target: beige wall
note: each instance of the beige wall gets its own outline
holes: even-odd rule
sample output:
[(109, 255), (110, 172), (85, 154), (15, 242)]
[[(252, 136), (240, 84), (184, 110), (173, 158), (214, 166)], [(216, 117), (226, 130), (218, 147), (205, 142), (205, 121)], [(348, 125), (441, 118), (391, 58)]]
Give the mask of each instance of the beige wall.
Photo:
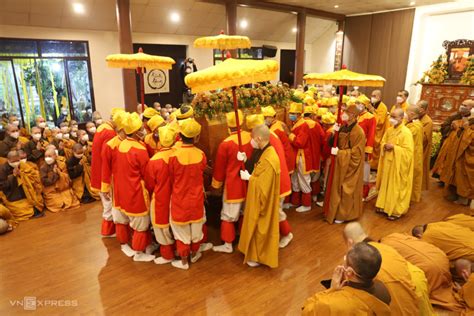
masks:
[(338, 29), (336, 24), (334, 23), (315, 41), (313, 42), (311, 52), (312, 50), (312, 62), (310, 65), (309, 72), (330, 72), (334, 71), (335, 44), (336, 33)]
[[(119, 52), (118, 37), (118, 32), (78, 30), (52, 28), (0, 25), (0, 37), (26, 38), (72, 40), (85, 40), (89, 42), (89, 47), (96, 109), (101, 112), (103, 116), (108, 116), (111, 108), (123, 105), (123, 96), (121, 74), (120, 70), (108, 68), (105, 63), (106, 55)], [(165, 44), (188, 45), (187, 55), (194, 58), (199, 70), (212, 66), (212, 51), (205, 49), (198, 49), (193, 47), (194, 36), (169, 35), (146, 33), (133, 33), (133, 39), (134, 43), (148, 43)], [(329, 55), (334, 55), (334, 50), (331, 44), (331, 36), (326, 33), (316, 41), (318, 45), (305, 44), (305, 72), (314, 71), (318, 69), (333, 69), (333, 59)], [(295, 43), (274, 42), (266, 41), (252, 41), (253, 46), (260, 46), (264, 44), (273, 45), (281, 49), (295, 49)], [(279, 50), (274, 60), (280, 61), (280, 54)], [(312, 51), (315, 46), (318, 50), (316, 57)], [(324, 55), (324, 59), (319, 58)]]

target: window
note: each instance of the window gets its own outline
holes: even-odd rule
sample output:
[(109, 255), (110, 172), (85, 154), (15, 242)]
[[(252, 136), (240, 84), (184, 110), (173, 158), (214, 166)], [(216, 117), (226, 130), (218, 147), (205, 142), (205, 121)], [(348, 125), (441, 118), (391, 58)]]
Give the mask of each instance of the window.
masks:
[(35, 124), (36, 117), (41, 115), (49, 122), (57, 122), (62, 108), (68, 108), (68, 117), (82, 123), (90, 119), (91, 113), (95, 108), (93, 94), (88, 46), (86, 41), (38, 40), (0, 38), (0, 115), (5, 116), (12, 113), (18, 115), (21, 119), (24, 127), (28, 129)]

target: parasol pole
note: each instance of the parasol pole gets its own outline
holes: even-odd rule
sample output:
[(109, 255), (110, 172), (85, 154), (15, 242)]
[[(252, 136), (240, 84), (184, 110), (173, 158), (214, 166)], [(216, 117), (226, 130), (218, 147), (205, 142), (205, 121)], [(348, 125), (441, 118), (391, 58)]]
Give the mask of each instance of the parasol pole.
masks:
[[(331, 154), (331, 163), (329, 168), (328, 181), (326, 185), (326, 189), (324, 198), (323, 211), (326, 217), (329, 211), (330, 196), (333, 179), (335, 166), (335, 156)], [(341, 118), (341, 112), (343, 96), (343, 91), (345, 86), (339, 85), (339, 97), (337, 117), (337, 122), (340, 126), (342, 121)], [(337, 147), (338, 141), (339, 131), (335, 131), (333, 141), (333, 148)]]
[[(145, 69), (142, 67), (137, 67), (137, 71), (139, 75), (140, 81), (140, 90), (141, 104), (141, 108), (142, 112), (145, 110), (144, 105), (144, 73)], [(143, 53), (143, 49), (140, 47), (138, 51), (139, 53)]]

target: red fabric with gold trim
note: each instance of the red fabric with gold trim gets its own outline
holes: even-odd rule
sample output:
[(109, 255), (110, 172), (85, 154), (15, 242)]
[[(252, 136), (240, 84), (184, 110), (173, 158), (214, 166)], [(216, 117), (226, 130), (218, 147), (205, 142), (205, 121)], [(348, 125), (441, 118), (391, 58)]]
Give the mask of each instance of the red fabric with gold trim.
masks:
[(114, 173), (117, 173), (115, 160), (118, 147), (122, 141), (118, 135), (109, 140), (103, 147), (102, 152), (101, 189), (101, 192), (110, 192), (110, 187), (112, 179)]
[(365, 112), (365, 113), (360, 116), (359, 115), (358, 122), (359, 126), (363, 129), (366, 139), (365, 153), (370, 154), (372, 154), (373, 150), (376, 128), (376, 124), (377, 124), (375, 116), (371, 113), (369, 112)]
[(312, 169), (316, 172), (320, 170), (321, 162), (321, 157), (322, 145), (324, 141), (325, 133), (323, 129), (319, 123), (309, 118), (305, 118), (305, 122), (307, 123), (310, 128), (310, 136), (309, 138), (311, 143), (312, 151)]
[(288, 171), (286, 162), (285, 153), (282, 143), (276, 134), (272, 132), (270, 135), (270, 145), (274, 147), (280, 161), (280, 197), (288, 196), (291, 192), (291, 180)]
[(283, 127), (281, 122), (280, 121), (276, 121), (270, 126), (270, 130), (276, 134), (280, 140), (284, 149), (287, 167), (289, 173), (293, 173), (295, 166), (295, 153), (293, 149), (287, 134)]
[(92, 149), (91, 175), (91, 187), (97, 190), (101, 190), (102, 161), (102, 149), (105, 144), (117, 134), (109, 121), (99, 126), (93, 140)]
[(295, 123), (290, 134), (289, 139), (293, 148), (295, 155), (295, 169), (297, 169), (297, 163), (300, 157), (304, 158), (303, 159), (304, 167), (304, 173), (307, 174), (313, 171), (312, 164), (313, 166), (312, 155), (312, 147), (310, 139), (310, 129), (308, 125), (304, 119), (300, 118)]

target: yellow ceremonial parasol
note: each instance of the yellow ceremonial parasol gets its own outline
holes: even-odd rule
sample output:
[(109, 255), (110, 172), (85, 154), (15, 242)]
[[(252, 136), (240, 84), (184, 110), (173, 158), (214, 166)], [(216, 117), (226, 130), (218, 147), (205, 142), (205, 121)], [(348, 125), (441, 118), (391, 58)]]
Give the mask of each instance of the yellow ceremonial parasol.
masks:
[(223, 31), (218, 35), (214, 36), (202, 37), (195, 40), (194, 43), (194, 47), (199, 48), (204, 48), (217, 49), (221, 50), (222, 61), (224, 59), (224, 50), (230, 50), (242, 48), (251, 48), (251, 42), (249, 38), (245, 36), (233, 35), (225, 35)]
[(233, 100), (238, 136), (239, 147), (241, 152), (242, 141), (241, 143), (239, 115), (237, 113), (238, 108), (237, 103), (236, 90), (236, 86), (266, 81), (274, 80), (279, 70), (279, 66), (277, 62), (273, 60), (241, 60), (229, 58), (217, 65), (190, 74), (185, 77), (185, 84), (190, 87), (193, 93), (211, 90), (227, 88), (232, 87)]
[[(330, 84), (339, 86), (339, 98), (337, 118), (337, 123), (341, 125), (341, 109), (343, 97), (344, 86), (359, 86), (382, 87), (386, 81), (382, 76), (362, 74), (350, 71), (343, 65), (342, 70), (337, 71), (330, 73), (313, 73), (305, 75), (303, 79), (305, 80), (307, 84)], [(323, 211), (327, 215), (329, 210), (330, 194), (334, 172), (335, 158), (332, 154), (328, 180), (326, 187)], [(336, 131), (334, 135), (333, 147), (337, 147), (339, 131)]]
[(162, 56), (156, 56), (143, 53), (142, 49), (140, 46), (138, 53), (132, 54), (114, 54), (106, 56), (106, 61), (108, 66), (114, 68), (132, 69), (136, 69), (136, 70), (140, 77), (140, 87), (142, 110), (144, 110), (144, 80), (143, 75), (146, 71), (146, 68), (159, 69), (167, 70), (172, 69), (172, 65), (176, 63), (173, 58)]

